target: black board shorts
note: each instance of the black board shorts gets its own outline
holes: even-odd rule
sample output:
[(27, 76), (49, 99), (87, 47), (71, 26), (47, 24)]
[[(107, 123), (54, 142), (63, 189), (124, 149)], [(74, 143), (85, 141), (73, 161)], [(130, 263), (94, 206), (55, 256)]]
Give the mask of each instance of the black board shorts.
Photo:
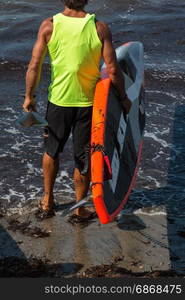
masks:
[(85, 175), (89, 171), (90, 157), (90, 140), (91, 134), (92, 112), (92, 106), (88, 107), (66, 107), (58, 106), (50, 102), (48, 102), (47, 110), (46, 114), (46, 118), (48, 125), (45, 129), (45, 137), (44, 141), (45, 147), (45, 152), (54, 159), (62, 152), (71, 132), (72, 132), (72, 137), (74, 154), (75, 166), (81, 173)]

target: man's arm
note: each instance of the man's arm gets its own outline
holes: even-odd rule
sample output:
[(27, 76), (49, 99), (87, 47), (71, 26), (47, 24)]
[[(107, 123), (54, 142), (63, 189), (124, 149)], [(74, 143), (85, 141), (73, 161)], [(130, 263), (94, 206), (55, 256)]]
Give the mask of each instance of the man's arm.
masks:
[(34, 96), (35, 91), (39, 83), (41, 75), (42, 66), (45, 56), (47, 52), (47, 42), (48, 24), (48, 20), (45, 20), (41, 25), (39, 29), (37, 40), (33, 48), (32, 55), (32, 57), (30, 61), (26, 75), (26, 88), (25, 99), (23, 105), (23, 110), (27, 112), (31, 110), (35, 111), (36, 109), (36, 105), (35, 101)]
[(109, 27), (105, 24), (101, 22), (98, 21), (96, 24), (98, 34), (101, 40), (103, 45), (102, 50), (102, 54), (105, 64), (106, 64), (108, 73), (111, 80), (113, 84), (119, 93), (123, 107), (127, 114), (129, 111), (131, 106), (131, 102), (128, 98), (125, 91), (125, 87), (124, 78), (121, 70), (117, 62), (115, 50), (114, 50), (112, 42), (112, 36)]

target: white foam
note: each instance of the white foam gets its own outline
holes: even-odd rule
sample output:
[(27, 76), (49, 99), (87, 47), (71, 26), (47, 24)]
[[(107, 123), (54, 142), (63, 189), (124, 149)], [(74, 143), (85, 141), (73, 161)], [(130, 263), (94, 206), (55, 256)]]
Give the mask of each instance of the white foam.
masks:
[(144, 136), (147, 137), (151, 138), (160, 144), (164, 147), (166, 148), (171, 146), (171, 144), (169, 144), (164, 140), (157, 137), (154, 133), (150, 132), (145, 132)]
[[(185, 97), (182, 95), (179, 96), (179, 95), (172, 93), (166, 92), (168, 91), (154, 90), (146, 90), (147, 93), (154, 93), (164, 95), (170, 97), (174, 99), (179, 99), (180, 96), (182, 99), (185, 99)], [(153, 102), (151, 103), (159, 106), (165, 107), (165, 105), (159, 103), (155, 103)]]
[(153, 132), (156, 136), (160, 136), (167, 135), (170, 133), (170, 129), (169, 127), (167, 128), (162, 128), (158, 127), (158, 123), (156, 127), (155, 125), (157, 124), (153, 124), (151, 121), (150, 126), (152, 128)]
[(26, 200), (24, 194), (22, 192), (20, 193), (15, 190), (14, 190), (11, 188), (10, 188), (7, 195), (6, 195), (2, 197), (4, 199), (2, 200), (7, 200), (9, 204), (10, 202), (11, 204), (11, 198), (15, 196), (20, 199), (21, 203), (22, 202)]
[(151, 160), (154, 161), (161, 157), (159, 154), (155, 154), (157, 155)]
[(143, 215), (154, 216), (158, 216), (162, 215), (166, 216), (167, 215), (166, 211), (158, 211), (152, 210), (148, 212), (147, 212), (141, 208), (133, 212), (133, 214), (138, 215)]
[(157, 179), (151, 176), (145, 176), (149, 181), (153, 181), (155, 183), (156, 187), (161, 187), (161, 185), (157, 180)]
[(11, 107), (7, 107), (2, 109), (4, 110), (2, 111), (7, 111), (13, 113), (17, 112)]
[(160, 131), (160, 134), (163, 135), (171, 133), (170, 132), (170, 128), (166, 128), (168, 129), (164, 129), (163, 131)]
[(180, 64), (185, 64), (185, 62), (181, 60), (173, 60), (173, 63)]
[(8, 63), (8, 61), (4, 60), (6, 61), (2, 61), (0, 64), (3, 65)]
[(136, 210), (132, 210), (134, 209), (132, 208), (123, 209), (118, 216), (118, 218), (125, 215), (127, 216), (136, 215), (141, 215), (154, 216), (158, 216), (162, 215), (165, 216), (167, 215), (166, 208), (162, 206), (152, 206), (150, 207), (145, 208), (147, 207), (140, 208)]
[(69, 175), (67, 171), (66, 170), (62, 170), (64, 171), (60, 171), (62, 172), (57, 176), (56, 181), (56, 183), (62, 183), (60, 182), (64, 180), (64, 176), (65, 177), (69, 178)]
[(27, 167), (28, 171), (27, 169), (27, 174), (34, 174), (36, 177), (36, 175), (40, 175), (41, 173), (41, 168), (37, 168), (33, 166), (34, 165), (28, 162), (27, 163)]
[(42, 192), (42, 188), (40, 187), (36, 187), (32, 185), (30, 185), (29, 188), (30, 193), (28, 197), (27, 196), (27, 200), (34, 200), (38, 195), (39, 194)]
[(119, 14), (119, 17), (122, 19), (127, 19), (127, 15), (123, 15)]
[(1, 153), (0, 158), (7, 157), (9, 156), (6, 154), (2, 154)]
[(4, 131), (15, 135), (20, 134), (20, 131), (15, 128), (11, 128), (9, 129), (4, 129)]

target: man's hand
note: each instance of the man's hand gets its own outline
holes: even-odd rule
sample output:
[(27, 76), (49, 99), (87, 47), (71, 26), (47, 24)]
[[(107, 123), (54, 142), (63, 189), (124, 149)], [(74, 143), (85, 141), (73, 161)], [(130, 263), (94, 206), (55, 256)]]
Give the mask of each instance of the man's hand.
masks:
[(36, 111), (36, 103), (34, 98), (30, 98), (26, 97), (24, 102), (23, 105), (23, 110), (26, 112), (32, 111)]
[(36, 105), (35, 100), (33, 96), (37, 87), (39, 83), (42, 69), (42, 65), (46, 54), (47, 52), (47, 41), (48, 33), (50, 37), (51, 36), (53, 27), (51, 20), (51, 18), (46, 19), (48, 20), (43, 21), (39, 29), (37, 40), (33, 48), (32, 55), (26, 74), (26, 84), (25, 99), (23, 105), (23, 110), (26, 112), (32, 111), (36, 111)]
[(121, 101), (120, 101), (124, 111), (125, 111), (126, 114), (128, 114), (132, 105), (132, 103), (128, 97), (126, 95), (123, 100), (122, 98)]

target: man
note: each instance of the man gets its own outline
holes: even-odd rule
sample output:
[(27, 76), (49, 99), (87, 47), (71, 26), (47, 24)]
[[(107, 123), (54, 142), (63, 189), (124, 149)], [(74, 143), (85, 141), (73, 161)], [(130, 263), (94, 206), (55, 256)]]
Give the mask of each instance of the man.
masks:
[[(76, 201), (83, 199), (87, 194), (90, 182), (89, 157), (88, 153), (90, 140), (92, 108), (95, 87), (100, 75), (99, 70), (100, 59), (103, 58), (106, 64), (109, 76), (112, 82), (117, 89), (120, 95), (124, 109), (128, 112), (131, 104), (125, 93), (124, 86), (123, 77), (117, 63), (110, 30), (106, 24), (95, 19), (95, 16), (87, 13), (84, 9), (89, 0), (63, 0), (64, 6), (64, 11), (51, 18), (44, 20), (40, 27), (37, 40), (34, 46), (31, 59), (26, 76), (26, 93), (23, 108), (26, 112), (32, 110), (36, 110), (36, 104), (34, 96), (35, 91), (40, 79), (41, 70), (44, 59), (47, 52), (49, 53), (51, 64), (51, 83), (49, 89), (49, 98), (46, 118), (48, 122), (48, 130), (45, 136), (45, 152), (43, 158), (44, 188), (44, 195), (40, 205), (40, 209), (37, 215), (40, 219), (48, 218), (54, 215), (53, 206), (53, 189), (59, 166), (59, 153), (63, 151), (64, 146), (72, 129), (73, 138), (75, 166), (74, 175), (74, 182), (76, 197)], [(90, 211), (82, 207), (76, 210), (76, 214), (82, 218), (86, 218), (90, 216)]]

